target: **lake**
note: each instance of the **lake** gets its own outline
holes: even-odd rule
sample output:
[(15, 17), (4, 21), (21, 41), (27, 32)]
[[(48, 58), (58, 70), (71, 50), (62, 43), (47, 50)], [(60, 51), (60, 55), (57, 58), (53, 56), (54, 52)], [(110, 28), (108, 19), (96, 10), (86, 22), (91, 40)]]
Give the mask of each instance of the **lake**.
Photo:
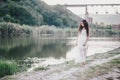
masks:
[[(76, 37), (28, 37), (26, 38), (20, 37), (18, 38), (0, 39), (0, 58), (4, 58), (8, 60), (11, 59), (18, 61), (22, 61), (22, 63), (30, 64), (28, 71), (30, 71), (39, 66), (43, 66), (59, 64), (63, 63), (67, 61), (67, 54), (71, 54), (71, 56), (75, 54), (77, 52), (73, 50), (74, 46), (75, 48), (74, 44), (76, 39)], [(120, 47), (120, 38), (118, 37), (91, 37), (88, 43), (88, 51), (87, 56), (93, 55), (95, 54), (107, 52), (107, 51), (112, 50), (116, 48)], [(72, 53), (71, 51), (72, 50)]]

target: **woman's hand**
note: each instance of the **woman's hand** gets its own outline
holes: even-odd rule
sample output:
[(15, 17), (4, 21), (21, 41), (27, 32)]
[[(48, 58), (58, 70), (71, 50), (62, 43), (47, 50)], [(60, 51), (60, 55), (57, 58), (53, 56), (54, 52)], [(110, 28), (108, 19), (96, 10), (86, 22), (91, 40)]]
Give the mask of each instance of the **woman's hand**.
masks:
[(83, 45), (84, 46), (86, 46), (85, 42)]

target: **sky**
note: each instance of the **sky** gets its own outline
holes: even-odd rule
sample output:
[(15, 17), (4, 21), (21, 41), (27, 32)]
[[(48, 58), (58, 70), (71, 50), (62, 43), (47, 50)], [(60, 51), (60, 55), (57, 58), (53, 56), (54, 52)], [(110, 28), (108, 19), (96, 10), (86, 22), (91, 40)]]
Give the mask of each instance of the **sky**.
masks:
[[(63, 4), (120, 4), (120, 0), (41, 0), (44, 1), (48, 4), (50, 5)], [(109, 6), (107, 7), (105, 6), (101, 7), (103, 6), (94, 7), (90, 6), (89, 8), (88, 6), (88, 12), (92, 14), (96, 14), (97, 11), (99, 15), (100, 14), (106, 14), (107, 11), (109, 15), (110, 14), (115, 14), (117, 10), (119, 13), (120, 11), (120, 6), (116, 7), (118, 6), (111, 7), (113, 6)], [(69, 7), (68, 9), (72, 11), (74, 13), (80, 15), (80, 14), (84, 14), (85, 12), (85, 8), (81, 7), (83, 8), (79, 7)]]

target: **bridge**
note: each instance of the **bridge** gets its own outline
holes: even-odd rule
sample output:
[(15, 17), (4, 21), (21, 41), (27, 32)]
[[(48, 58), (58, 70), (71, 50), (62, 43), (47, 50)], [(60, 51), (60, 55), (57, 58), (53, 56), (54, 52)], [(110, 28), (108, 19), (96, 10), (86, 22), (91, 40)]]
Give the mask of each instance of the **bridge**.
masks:
[(93, 6), (120, 6), (120, 4), (65, 4), (61, 6), (68, 7), (80, 7)]
[[(116, 6), (120, 6), (120, 4), (64, 4), (60, 6), (69, 7), (85, 7), (85, 18), (89, 23), (90, 21), (88, 10), (88, 7), (91, 6), (97, 6), (95, 7), (100, 6), (112, 6), (112, 7)], [(120, 14), (117, 10), (116, 13), (116, 14)], [(108, 14), (108, 12), (105, 13)], [(97, 11), (96, 14), (98, 13)]]

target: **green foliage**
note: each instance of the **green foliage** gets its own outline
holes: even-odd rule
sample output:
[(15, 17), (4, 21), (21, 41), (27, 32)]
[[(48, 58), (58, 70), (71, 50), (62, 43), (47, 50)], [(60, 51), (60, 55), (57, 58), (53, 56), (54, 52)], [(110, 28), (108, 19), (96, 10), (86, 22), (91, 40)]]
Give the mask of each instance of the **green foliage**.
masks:
[(22, 24), (33, 25), (54, 25), (60, 27), (76, 27), (81, 19), (77, 16), (75, 15), (70, 11), (63, 7), (59, 5), (53, 6), (48, 5), (44, 2), (40, 0), (1, 0), (0, 3), (0, 22), (6, 21), (4, 22), (10, 22)]
[(7, 37), (20, 36), (24, 36), (29, 35), (33, 32), (32, 31), (28, 26), (24, 26), (23, 24), (23, 26), (16, 24), (12, 23), (0, 22), (0, 37)]
[(6, 75), (11, 75), (17, 72), (18, 69), (17, 64), (13, 61), (0, 60), (0, 77), (2, 77)]
[(4, 6), (0, 7), (0, 16), (2, 17), (1, 20), (1, 21), (12, 22), (16, 23), (25, 24), (34, 25), (35, 23), (34, 19), (31, 15), (24, 7), (20, 6), (13, 2), (10, 2), (10, 3)]

